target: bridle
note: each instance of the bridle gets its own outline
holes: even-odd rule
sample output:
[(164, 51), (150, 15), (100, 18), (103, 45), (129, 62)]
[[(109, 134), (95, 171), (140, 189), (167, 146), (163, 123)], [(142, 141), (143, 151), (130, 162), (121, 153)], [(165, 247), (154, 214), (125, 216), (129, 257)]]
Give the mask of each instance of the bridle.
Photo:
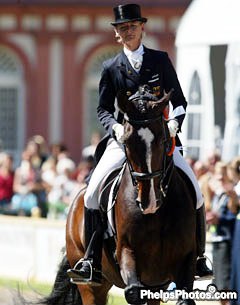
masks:
[(127, 151), (126, 144), (123, 145), (125, 151), (127, 163), (129, 167), (130, 173), (134, 187), (138, 186), (138, 182), (144, 180), (150, 180), (159, 177), (160, 179), (160, 190), (164, 198), (166, 196), (169, 184), (170, 183), (174, 167), (173, 161), (172, 157), (170, 160), (167, 165), (167, 143), (169, 142), (167, 137), (166, 124), (164, 124), (164, 121), (163, 114), (160, 114), (162, 115), (151, 118), (142, 120), (130, 119), (125, 113), (124, 117), (125, 121), (129, 123), (129, 124), (133, 126), (136, 125), (149, 125), (154, 122), (157, 121), (161, 120), (163, 128), (164, 136), (164, 140), (163, 138), (162, 144), (164, 144), (165, 149), (164, 149), (166, 153), (164, 154), (163, 165), (163, 169), (151, 172), (140, 172), (134, 171), (133, 167), (127, 155)]

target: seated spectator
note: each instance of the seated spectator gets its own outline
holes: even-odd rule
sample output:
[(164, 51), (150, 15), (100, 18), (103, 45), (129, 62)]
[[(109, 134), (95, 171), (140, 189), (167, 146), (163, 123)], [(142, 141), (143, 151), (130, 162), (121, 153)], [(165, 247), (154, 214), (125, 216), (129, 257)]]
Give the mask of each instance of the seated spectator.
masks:
[(56, 168), (57, 163), (55, 159), (54, 158), (50, 158), (44, 162), (41, 169), (41, 177), (44, 184), (46, 190), (49, 192), (53, 186), (57, 175)]
[(91, 136), (91, 138), (90, 145), (87, 146), (83, 148), (82, 153), (82, 158), (85, 159), (90, 157), (93, 158), (94, 156), (95, 151), (98, 144), (101, 138), (101, 134), (98, 132), (94, 132)]
[(231, 170), (230, 178), (231, 176), (233, 183), (234, 181), (234, 189), (236, 193), (236, 200), (231, 202), (230, 209), (231, 209), (233, 213), (237, 213), (236, 221), (234, 231), (233, 247), (232, 256), (232, 261), (231, 284), (231, 289), (238, 292), (238, 299), (236, 300), (232, 300), (231, 303), (233, 305), (240, 305), (240, 249), (240, 156), (237, 156), (231, 161), (230, 166), (230, 172)]
[(31, 158), (31, 162), (33, 167), (37, 169), (41, 169), (42, 164), (43, 164), (46, 159), (46, 156), (41, 154), (40, 145), (32, 139), (30, 139), (27, 144), (26, 146), (26, 150), (29, 155)]
[[(235, 221), (236, 215), (230, 211), (228, 204), (233, 198), (233, 185), (227, 174), (227, 164), (223, 162), (216, 162), (214, 174), (209, 183), (214, 195), (211, 204), (211, 210), (207, 211), (206, 218), (207, 222), (210, 226), (211, 238), (213, 245), (213, 269), (215, 278), (213, 282), (219, 290), (230, 290), (231, 258), (232, 240)], [(226, 300), (221, 300), (222, 304), (230, 303)]]
[(65, 218), (70, 204), (72, 199), (71, 196), (72, 192), (76, 185), (76, 180), (72, 179), (72, 175), (75, 169), (75, 163), (69, 158), (61, 158), (58, 162), (56, 168), (56, 176), (54, 182), (50, 191), (48, 194), (49, 212), (48, 216), (51, 218)]
[(50, 145), (50, 154), (48, 158), (49, 159), (53, 159), (57, 162), (59, 159), (59, 155), (61, 159), (62, 154), (63, 155), (68, 156), (69, 154), (68, 150), (65, 144), (63, 143), (54, 143)]
[(10, 154), (2, 152), (1, 154), (0, 152), (0, 212), (4, 213), (5, 212), (6, 214), (10, 207), (10, 203), (13, 195), (13, 183), (14, 177), (13, 164), (13, 160)]
[(29, 140), (31, 140), (38, 145), (38, 151), (42, 161), (42, 163), (48, 158), (49, 154), (48, 146), (46, 141), (42, 135), (35, 135)]
[(93, 168), (94, 161), (89, 158), (85, 159), (87, 160), (82, 160), (78, 165), (76, 170), (73, 174), (73, 177), (76, 181), (75, 187), (73, 189), (71, 194), (71, 198), (74, 199), (75, 197), (79, 192), (81, 190), (85, 188), (87, 184), (86, 179)]
[(196, 158), (190, 156), (186, 156), (185, 159), (186, 161), (193, 170), (194, 165), (197, 160)]
[(214, 194), (214, 192), (210, 186), (209, 183), (211, 180), (214, 174), (215, 168), (216, 163), (220, 161), (221, 159), (220, 153), (217, 150), (213, 150), (207, 157), (207, 159), (205, 165), (206, 169), (206, 173), (202, 175), (199, 182), (200, 182), (200, 186), (204, 197), (206, 211), (211, 210), (211, 204)]
[(12, 199), (12, 209), (16, 211), (17, 214), (23, 215), (30, 216), (33, 208), (36, 214), (36, 208), (39, 208), (39, 213), (42, 217), (46, 217), (47, 213), (46, 205), (45, 190), (41, 178), (39, 169), (34, 167), (31, 160), (32, 156), (27, 150), (22, 153), (22, 158), (20, 166), (16, 169), (15, 174), (14, 180), (13, 187), (15, 193)]
[(207, 168), (205, 164), (202, 161), (198, 160), (194, 163), (193, 168), (193, 170), (195, 174), (199, 184), (200, 184), (200, 188), (202, 184), (201, 181), (207, 172)]

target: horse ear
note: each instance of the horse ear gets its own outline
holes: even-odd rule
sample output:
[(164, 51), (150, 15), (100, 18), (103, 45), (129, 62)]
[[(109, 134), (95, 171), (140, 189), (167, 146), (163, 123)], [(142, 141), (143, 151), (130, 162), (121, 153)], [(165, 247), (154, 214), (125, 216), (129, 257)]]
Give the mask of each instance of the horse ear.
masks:
[(122, 90), (120, 90), (117, 95), (117, 101), (118, 107), (121, 112), (126, 113), (127, 109), (128, 101), (128, 96), (126, 91)]
[(172, 95), (174, 91), (174, 90), (172, 87), (171, 90), (166, 94), (164, 91), (164, 98), (167, 99), (168, 102), (170, 100)]
[(164, 90), (164, 95), (161, 99), (161, 102), (166, 103), (168, 103), (170, 101), (172, 94), (174, 91), (173, 87), (167, 94)]
[(168, 104), (171, 98), (172, 94), (174, 90), (173, 87), (167, 94), (164, 90), (164, 95), (160, 100), (156, 101), (150, 101), (150, 105), (151, 104), (153, 108), (158, 107), (158, 109), (163, 110)]
[(171, 98), (172, 94), (174, 91), (173, 87), (168, 93), (164, 92), (164, 96), (160, 99), (159, 103), (162, 107), (163, 110), (168, 104)]

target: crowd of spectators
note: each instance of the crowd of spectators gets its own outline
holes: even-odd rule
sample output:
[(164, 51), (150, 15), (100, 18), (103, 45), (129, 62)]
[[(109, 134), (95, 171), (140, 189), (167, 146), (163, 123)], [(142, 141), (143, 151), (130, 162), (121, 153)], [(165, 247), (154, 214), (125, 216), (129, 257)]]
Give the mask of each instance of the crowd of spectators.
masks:
[[(14, 169), (12, 156), (5, 152), (0, 152), (0, 213), (4, 214), (54, 218), (55, 219), (65, 219), (72, 200), (81, 189), (86, 186), (86, 179), (93, 167), (93, 157), (96, 146), (101, 136), (94, 132), (89, 146), (83, 149), (79, 163), (74, 162), (66, 146), (61, 143), (54, 143), (49, 148), (43, 137), (38, 135), (29, 139), (21, 156), (20, 164)], [(205, 199), (206, 219), (208, 238), (212, 243), (213, 268), (215, 277), (214, 282), (220, 291), (231, 289), (238, 291), (240, 296), (240, 262), (239, 258), (240, 246), (240, 155), (234, 158), (229, 162), (224, 162), (218, 152), (214, 151), (205, 162), (187, 158), (198, 180)], [(227, 299), (220, 302), (225, 305), (229, 303)], [(240, 304), (239, 300), (232, 304)]]
[(61, 143), (54, 143), (49, 147), (42, 136), (38, 135), (29, 139), (21, 155), (20, 164), (14, 168), (12, 156), (6, 152), (0, 152), (0, 213), (7, 215), (17, 215), (41, 217), (56, 218), (65, 218), (70, 204), (77, 193), (81, 188), (85, 186), (85, 179), (93, 167), (93, 157), (94, 149), (92, 145), (88, 153), (84, 152), (84, 156), (80, 151), (80, 159), (79, 163), (74, 162), (66, 146)]
[(223, 162), (219, 153), (215, 152), (208, 157), (206, 163), (199, 161), (189, 160), (194, 171), (197, 177), (205, 199), (206, 215), (206, 220), (208, 232), (208, 239), (212, 244), (212, 255), (214, 278), (213, 283), (217, 286), (218, 290), (233, 290), (238, 292), (238, 300), (233, 301), (225, 300), (220, 301), (222, 305), (230, 304), (240, 304), (240, 261), (239, 257), (240, 249), (240, 156), (236, 156), (229, 162)]

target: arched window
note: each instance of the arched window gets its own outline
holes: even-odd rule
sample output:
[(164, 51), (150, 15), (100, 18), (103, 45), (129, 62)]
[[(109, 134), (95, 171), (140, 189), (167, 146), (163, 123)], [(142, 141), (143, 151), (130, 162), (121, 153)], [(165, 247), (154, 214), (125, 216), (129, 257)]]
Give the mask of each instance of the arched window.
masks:
[(102, 70), (102, 65), (103, 61), (115, 56), (119, 52), (120, 48), (119, 46), (114, 47), (110, 47), (105, 47), (97, 51), (93, 56), (91, 61), (90, 61), (88, 69), (87, 84), (86, 89), (87, 87), (86, 95), (85, 106), (84, 117), (85, 119), (84, 142), (85, 145), (89, 144), (90, 139), (91, 135), (96, 131), (101, 131), (99, 132), (105, 133), (97, 117), (97, 112), (96, 114), (98, 103), (98, 88)]
[(22, 74), (23, 76), (22, 66), (17, 57), (13, 52), (4, 46), (0, 46), (0, 140), (1, 150), (11, 153), (14, 158), (15, 162), (19, 161), (20, 153), (23, 147), (24, 135), (24, 115), (25, 111), (23, 101), (23, 85)]
[(202, 113), (202, 109), (201, 90), (200, 79), (198, 73), (195, 71), (192, 77), (190, 86), (188, 102), (187, 127), (187, 131), (188, 149), (187, 151), (188, 155), (194, 158), (199, 158), (200, 153), (201, 141), (201, 133)]

